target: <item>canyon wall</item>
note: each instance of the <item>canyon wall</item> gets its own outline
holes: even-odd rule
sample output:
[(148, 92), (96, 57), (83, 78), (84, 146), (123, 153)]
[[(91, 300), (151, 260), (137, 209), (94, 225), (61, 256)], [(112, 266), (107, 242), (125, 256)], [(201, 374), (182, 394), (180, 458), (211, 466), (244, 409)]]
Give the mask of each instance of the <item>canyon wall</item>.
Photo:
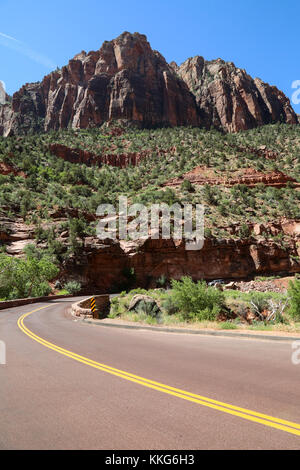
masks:
[[(207, 279), (205, 280), (222, 279), (232, 280), (251, 278), (258, 275), (295, 273), (300, 271), (300, 245), (296, 243), (300, 238), (300, 222), (294, 222), (277, 228), (273, 227), (273, 233), (285, 231), (291, 236), (288, 248), (277, 243), (263, 238), (251, 238), (243, 240), (223, 239), (224, 240), (207, 239), (202, 250), (198, 251), (187, 251), (184, 241), (166, 240), (149, 240), (136, 244), (132, 242), (123, 243), (113, 242), (109, 240), (103, 241), (92, 239), (86, 239), (84, 250), (81, 257), (77, 257), (75, 264), (70, 264), (68, 270), (81, 279), (82, 283), (100, 292), (116, 292), (131, 287), (138, 286), (147, 288), (156, 286), (156, 282), (162, 275), (169, 279), (180, 279), (183, 275), (191, 276), (194, 280)], [(263, 233), (266, 228), (259, 226), (254, 228), (257, 234)]]

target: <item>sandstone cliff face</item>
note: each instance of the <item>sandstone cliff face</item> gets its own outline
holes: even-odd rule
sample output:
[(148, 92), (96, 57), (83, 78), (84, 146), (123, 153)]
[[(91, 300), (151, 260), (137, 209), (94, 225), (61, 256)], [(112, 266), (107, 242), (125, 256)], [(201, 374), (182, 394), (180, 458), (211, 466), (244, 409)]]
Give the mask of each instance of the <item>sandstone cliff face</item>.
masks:
[(14, 118), (14, 114), (10, 106), (11, 105), (4, 104), (6, 105), (0, 105), (0, 136), (2, 135), (6, 136), (10, 134), (11, 126), (12, 128), (12, 123)]
[(198, 56), (187, 60), (179, 68), (174, 62), (169, 65), (159, 52), (152, 50), (145, 36), (137, 33), (132, 34), (125, 32), (115, 40), (104, 42), (100, 50), (87, 53), (83, 51), (72, 59), (69, 64), (45, 77), (41, 83), (26, 84), (13, 97), (11, 105), (0, 106), (0, 134), (5, 136), (23, 133), (54, 130), (71, 127), (76, 128), (97, 127), (106, 121), (121, 119), (143, 127), (192, 125), (197, 126), (215, 127), (230, 132), (235, 132), (278, 121), (294, 124), (298, 123), (298, 119), (285, 95), (275, 87), (269, 85), (258, 79), (252, 79), (245, 71), (235, 67), (233, 63), (226, 63), (220, 59), (209, 62)]
[[(110, 292), (123, 290), (128, 281), (134, 281), (135, 285), (142, 287), (151, 287), (156, 286), (156, 281), (163, 275), (170, 279), (179, 279), (185, 275), (191, 276), (194, 280), (204, 279), (208, 280), (217, 279), (239, 279), (250, 278), (257, 275), (274, 274), (300, 273), (300, 220), (293, 220), (285, 219), (281, 221), (268, 224), (248, 224), (253, 236), (246, 239), (235, 240), (231, 238), (217, 239), (206, 239), (202, 251), (187, 251), (184, 241), (168, 240), (140, 240), (136, 242), (103, 240), (92, 237), (86, 238), (81, 254), (69, 258), (61, 274), (65, 278), (75, 277), (81, 281), (84, 287), (100, 292)], [(22, 219), (13, 220), (6, 217), (0, 217), (0, 239), (6, 246), (6, 253), (15, 256), (22, 256), (25, 247), (29, 244), (35, 243), (35, 226), (24, 224)], [(53, 219), (57, 219), (54, 225), (58, 226), (58, 222), (66, 221), (68, 216), (75, 217), (82, 216), (89, 220), (95, 217), (88, 214), (60, 210), (51, 214)], [(224, 228), (229, 234), (237, 234), (240, 228), (239, 224)], [(68, 246), (68, 233), (62, 232), (57, 240)], [(272, 237), (280, 234), (285, 237), (284, 245), (275, 242)], [(133, 267), (135, 275), (135, 279), (128, 279), (128, 274)]]
[(243, 70), (238, 68), (231, 62), (225, 62), (220, 59), (208, 62), (203, 57), (197, 56), (187, 60), (179, 67), (174, 63), (170, 64), (176, 72), (186, 83), (191, 91), (195, 95), (200, 112), (201, 121), (208, 129), (212, 126), (230, 132), (245, 130), (273, 122), (285, 122), (291, 124), (298, 124), (298, 118), (291, 106), (289, 99), (275, 87), (267, 84), (258, 79), (253, 79)]
[[(183, 275), (191, 276), (194, 280), (205, 279), (242, 279), (264, 274), (275, 273), (279, 274), (300, 272), (300, 263), (294, 260), (300, 253), (300, 249), (296, 247), (295, 241), (297, 237), (294, 225), (291, 229), (295, 238), (291, 238), (290, 245), (288, 250), (271, 241), (267, 241), (263, 239), (233, 240), (223, 240), (207, 239), (202, 250), (197, 252), (187, 251), (184, 242), (172, 240), (147, 240), (136, 246), (132, 243), (120, 243), (108, 241), (101, 242), (95, 239), (86, 239), (83, 257), (77, 259), (75, 264), (70, 264), (67, 270), (81, 279), (82, 283), (100, 292), (110, 292), (123, 290), (128, 280), (126, 273), (133, 268), (135, 275), (135, 284), (144, 288), (155, 287), (157, 280), (163, 275), (170, 279), (180, 279)], [(258, 227), (263, 232), (266, 228)], [(294, 224), (299, 228), (299, 222)]]
[(46, 131), (68, 127), (79, 128), (96, 127), (109, 120), (124, 119), (144, 127), (163, 126), (198, 125), (199, 122), (195, 100), (184, 82), (178, 77), (160, 54), (152, 50), (145, 36), (137, 33), (131, 34), (126, 32), (112, 42), (105, 42), (99, 51), (79, 54), (70, 60), (69, 64), (45, 77), (41, 83), (24, 85), (13, 97), (11, 115), (0, 113), (0, 132), (5, 135), (22, 132), (41, 130)]

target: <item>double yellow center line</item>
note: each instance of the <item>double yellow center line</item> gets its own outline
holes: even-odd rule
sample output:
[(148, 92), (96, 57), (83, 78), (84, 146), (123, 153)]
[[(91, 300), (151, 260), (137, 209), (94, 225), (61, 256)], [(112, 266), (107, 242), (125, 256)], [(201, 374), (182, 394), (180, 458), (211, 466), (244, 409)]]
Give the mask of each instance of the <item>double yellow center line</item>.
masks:
[(18, 321), (18, 325), (22, 332), (33, 340), (50, 349), (58, 353), (89, 366), (107, 373), (148, 388), (156, 390), (166, 394), (170, 395), (210, 408), (254, 422), (292, 434), (300, 436), (300, 424), (277, 418), (268, 415), (243, 408), (195, 394), (173, 387), (126, 372), (95, 361), (58, 346), (40, 337), (34, 333), (25, 326), (24, 321), (28, 316), (40, 310), (50, 307), (50, 305), (39, 308), (21, 316)]

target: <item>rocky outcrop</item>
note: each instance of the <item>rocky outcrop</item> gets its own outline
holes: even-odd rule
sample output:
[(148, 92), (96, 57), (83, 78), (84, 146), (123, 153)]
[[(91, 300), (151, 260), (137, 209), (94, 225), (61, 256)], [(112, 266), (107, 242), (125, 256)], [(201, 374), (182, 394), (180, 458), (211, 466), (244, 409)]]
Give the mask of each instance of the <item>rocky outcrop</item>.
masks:
[(7, 217), (1, 216), (0, 219), (0, 245), (6, 245), (6, 253), (15, 256), (22, 256), (27, 245), (35, 243), (34, 238), (35, 229), (34, 226), (25, 224), (22, 219), (12, 220)]
[(6, 94), (4, 85), (2, 81), (0, 79), (0, 105), (1, 105), (5, 104), (6, 100)]
[(270, 149), (269, 149), (264, 145), (263, 145), (258, 148), (247, 146), (243, 146), (234, 144), (230, 143), (232, 144), (225, 143), (225, 145), (230, 147), (234, 149), (237, 153), (248, 154), (252, 154), (257, 156), (261, 158), (265, 158), (269, 160), (276, 160), (280, 157), (278, 153)]
[[(87, 291), (93, 290), (99, 293), (118, 292), (135, 286), (146, 287), (156, 286), (157, 280), (163, 275), (168, 279), (179, 279), (186, 274), (194, 279), (246, 279), (258, 275), (300, 273), (300, 220), (283, 219), (279, 222), (267, 224), (248, 224), (250, 234), (247, 238), (235, 239), (240, 229), (239, 223), (221, 229), (229, 234), (227, 239), (206, 238), (202, 251), (187, 251), (183, 241), (157, 239), (140, 240), (136, 242), (103, 240), (92, 237), (85, 238), (83, 248), (75, 255), (70, 256), (62, 268), (61, 277), (66, 280), (71, 278), (79, 280)], [(26, 225), (20, 220), (15, 222), (2, 216), (0, 226), (0, 244), (5, 245), (7, 254), (20, 256), (28, 244), (36, 243), (33, 226)], [(58, 239), (67, 249), (68, 243), (68, 234), (61, 233)], [(282, 237), (285, 242), (275, 241), (274, 236), (279, 241)]]
[(231, 238), (218, 240), (213, 238), (206, 239), (202, 250), (196, 252), (186, 250), (184, 241), (166, 240), (148, 240), (137, 243), (129, 242), (114, 242), (110, 240), (102, 241), (91, 238), (86, 239), (83, 253), (74, 263), (70, 262), (67, 270), (79, 277), (82, 283), (100, 292), (117, 292), (127, 287), (141, 286), (146, 288), (155, 286), (158, 279), (163, 275), (168, 279), (179, 279), (185, 275), (191, 276), (194, 280), (204, 279), (208, 280), (217, 279), (246, 279), (257, 275), (295, 273), (300, 273), (300, 264), (299, 260), (300, 252), (300, 221), (287, 221), (277, 226), (259, 227), (249, 227), (260, 234), (266, 233), (271, 234), (282, 233), (290, 236), (284, 246), (272, 240), (270, 236), (252, 236), (247, 239), (235, 240)]
[(142, 311), (148, 315), (154, 317), (158, 317), (161, 312), (160, 308), (156, 300), (149, 296), (140, 294), (138, 294), (134, 296), (130, 302), (128, 309), (130, 311), (134, 311), (138, 313)]
[(196, 185), (203, 185), (207, 184), (212, 185), (222, 185), (228, 187), (243, 184), (251, 188), (259, 184), (263, 184), (266, 186), (276, 187), (278, 188), (285, 187), (289, 182), (299, 186), (295, 179), (286, 175), (279, 171), (275, 171), (267, 173), (263, 173), (250, 168), (235, 172), (229, 177), (212, 176), (214, 171), (201, 166), (195, 168), (181, 177), (173, 179), (164, 184), (165, 186), (172, 187), (180, 186), (185, 180), (187, 180)]
[(258, 78), (254, 79), (247, 74), (245, 70), (238, 68), (231, 62), (226, 62), (220, 59), (212, 61), (205, 61), (203, 57), (197, 56), (187, 60), (179, 67), (174, 63), (170, 64), (176, 72), (185, 82), (191, 91), (195, 95), (200, 112), (201, 121), (208, 129), (212, 126), (230, 132), (250, 129), (258, 126), (275, 122), (283, 122), (291, 124), (298, 124), (298, 118), (292, 107), (288, 98), (274, 86), (269, 85)]
[(26, 84), (12, 97), (12, 103), (0, 106), (0, 134), (5, 136), (57, 129), (98, 127), (104, 123), (119, 120), (136, 124), (141, 127), (172, 126), (199, 126), (214, 127), (231, 132), (247, 129), (273, 122), (297, 123), (298, 119), (285, 95), (275, 87), (269, 85), (258, 79), (252, 79), (246, 72), (220, 59), (208, 62), (198, 56), (188, 60), (179, 67), (174, 63), (168, 64), (160, 53), (151, 49), (146, 37), (138, 33), (131, 34), (126, 32), (113, 41), (105, 41), (100, 50), (87, 53), (83, 51), (70, 60), (68, 65), (56, 70), (44, 78), (41, 83)]
[(11, 165), (4, 162), (0, 162), (0, 174), (3, 175), (7, 175), (12, 174), (15, 176), (21, 176), (25, 178), (26, 178), (26, 176), (24, 172), (17, 169)]
[(136, 166), (145, 158), (153, 155), (154, 151), (157, 156), (160, 156), (169, 153), (176, 152), (176, 147), (173, 147), (167, 150), (157, 148), (156, 150), (151, 149), (138, 152), (119, 153), (119, 154), (112, 153), (99, 155), (92, 152), (87, 151), (70, 147), (60, 144), (51, 144), (49, 147), (50, 152), (54, 155), (68, 162), (77, 164), (82, 163), (88, 166), (96, 166), (101, 167), (105, 165), (121, 168), (125, 168), (129, 166)]
[[(5, 135), (3, 136), (7, 136), (11, 134), (13, 123), (15, 121), (16, 117), (13, 112), (11, 106), (7, 104), (3, 105), (0, 105), (0, 136)], [(19, 129), (16, 130), (19, 132)]]
[(7, 242), (26, 241), (30, 240), (34, 238), (34, 234), (35, 228), (31, 225), (25, 224), (23, 220), (21, 219), (14, 220), (7, 217), (1, 216), (0, 219), (0, 242)]

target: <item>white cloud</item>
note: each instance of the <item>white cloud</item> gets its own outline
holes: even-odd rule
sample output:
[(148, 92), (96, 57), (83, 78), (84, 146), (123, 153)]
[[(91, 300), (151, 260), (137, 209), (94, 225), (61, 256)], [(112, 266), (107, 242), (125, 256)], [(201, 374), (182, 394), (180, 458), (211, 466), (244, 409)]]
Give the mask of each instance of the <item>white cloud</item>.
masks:
[(33, 50), (29, 46), (15, 38), (4, 33), (0, 32), (0, 45), (9, 48), (18, 52), (32, 60), (47, 68), (52, 70), (56, 68), (56, 64), (52, 60), (45, 56)]
[(18, 42), (21, 42), (16, 39), (10, 36), (0, 32), (0, 35), (5, 38), (8, 39)]
[(0, 80), (0, 105), (4, 104), (6, 101), (6, 97), (5, 84), (4, 82)]

